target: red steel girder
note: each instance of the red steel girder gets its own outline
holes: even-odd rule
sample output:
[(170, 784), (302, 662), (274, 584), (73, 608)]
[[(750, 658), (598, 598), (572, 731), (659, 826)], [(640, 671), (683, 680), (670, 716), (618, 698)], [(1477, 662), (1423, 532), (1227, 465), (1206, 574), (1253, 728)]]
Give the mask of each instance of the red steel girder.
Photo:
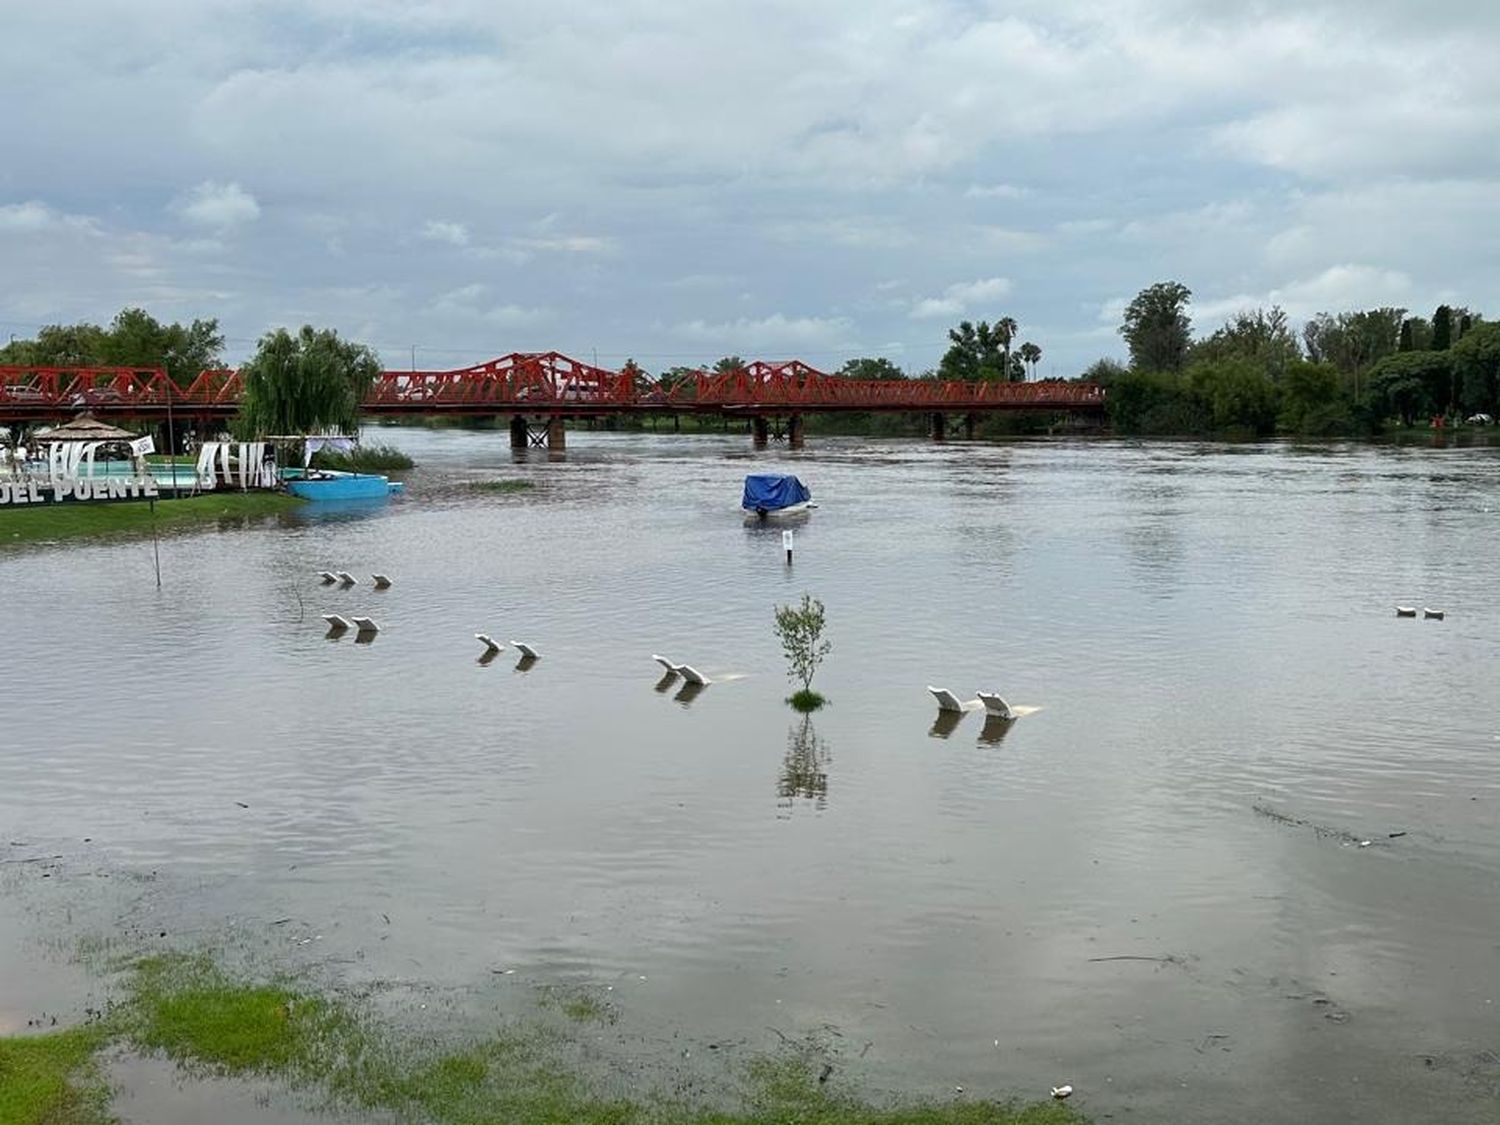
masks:
[[(587, 364), (557, 352), (513, 353), (475, 366), (445, 371), (386, 371), (375, 377), (362, 409), (378, 414), (505, 413), (544, 414), (600, 414), (634, 412), (690, 412), (772, 414), (830, 411), (980, 412), (1029, 409), (1099, 411), (1106, 395), (1098, 384), (1056, 380), (1017, 383), (916, 380), (865, 381), (826, 374), (798, 360), (753, 362), (724, 372), (694, 371), (666, 381), (648, 379), (635, 370), (615, 371)], [(48, 367), (0, 366), (0, 422), (55, 419), (82, 410), (128, 416), (165, 416), (169, 406), (187, 415), (225, 417), (237, 409), (242, 387), (237, 371), (205, 370), (184, 387), (171, 381), (162, 369), (122, 367)]]

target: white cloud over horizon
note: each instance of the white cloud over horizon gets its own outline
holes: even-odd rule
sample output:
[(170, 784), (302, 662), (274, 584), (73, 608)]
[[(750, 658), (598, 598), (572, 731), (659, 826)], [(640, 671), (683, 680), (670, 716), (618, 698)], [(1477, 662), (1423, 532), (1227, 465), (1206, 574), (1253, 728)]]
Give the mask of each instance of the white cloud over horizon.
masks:
[(177, 204), (177, 209), (184, 219), (195, 225), (224, 229), (255, 221), (260, 217), (261, 211), (256, 198), (235, 182), (222, 184), (211, 181), (206, 181), (189, 190)]
[[(1200, 328), (1248, 303), (1282, 303), (1295, 318), (1348, 303), (1398, 303), (1426, 312), (1443, 299), (1500, 314), (1500, 289), (1483, 233), (1500, 221), (1500, 74), (1489, 60), (1500, 9), (1445, 0), (1265, 0), (1251, 9), (1214, 0), (912, 0), (672, 7), (653, 0), (537, 7), (514, 0), (429, 0), (416, 6), (311, 0), (297, 7), (145, 0), (129, 8), (82, 0), (62, 11), (36, 6), (11, 13), (0, 53), (12, 96), (1, 122), (0, 323), (18, 334), (54, 320), (107, 319), (128, 302), (169, 317), (219, 316), (236, 359), (270, 326), (310, 320), (364, 332), (396, 362), (416, 340), (432, 365), (468, 363), (524, 345), (634, 356), (648, 367), (762, 351), (833, 367), (861, 347), (919, 369), (936, 363), (952, 320), (1012, 315), (1044, 350), (1043, 374), (1073, 374), (1102, 352), (1124, 354), (1108, 320), (1138, 288), (1171, 277), (1191, 286)], [(79, 151), (108, 174), (78, 175)]]
[[(948, 285), (940, 297), (930, 297), (916, 300), (909, 315), (914, 319), (953, 318), (961, 317), (976, 306), (983, 305), (999, 307), (997, 303), (1010, 294), (1014, 287), (1009, 279), (996, 277)], [(991, 316), (980, 319), (995, 319)]]

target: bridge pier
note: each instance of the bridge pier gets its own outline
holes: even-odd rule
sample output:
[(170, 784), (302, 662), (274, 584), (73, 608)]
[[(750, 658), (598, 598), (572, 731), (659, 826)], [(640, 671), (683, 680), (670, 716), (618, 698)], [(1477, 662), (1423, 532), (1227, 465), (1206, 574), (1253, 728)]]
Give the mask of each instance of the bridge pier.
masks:
[(797, 450), (804, 448), (804, 423), (801, 414), (793, 414), (788, 417), (787, 426), (787, 440), (789, 449)]
[(765, 449), (769, 443), (769, 424), (766, 416), (756, 415), (751, 418), (752, 446), (756, 449)]
[(966, 440), (973, 440), (975, 436), (977, 417), (975, 413), (970, 412), (964, 415), (964, 430)]
[(564, 452), (566, 447), (566, 434), (564, 418), (555, 414), (547, 422), (547, 448), (550, 454), (560, 454)]
[(939, 443), (946, 442), (946, 415), (940, 412), (933, 412), (930, 416), (930, 431), (932, 440)]
[(528, 448), (529, 442), (529, 428), (525, 417), (521, 415), (513, 415), (509, 423), (510, 441), (511, 450), (524, 450)]

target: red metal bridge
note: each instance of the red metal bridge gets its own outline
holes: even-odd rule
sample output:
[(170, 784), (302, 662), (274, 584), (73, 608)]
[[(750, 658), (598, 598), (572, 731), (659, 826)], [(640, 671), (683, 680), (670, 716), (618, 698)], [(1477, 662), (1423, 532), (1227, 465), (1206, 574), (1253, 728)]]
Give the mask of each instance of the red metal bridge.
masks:
[[(727, 372), (694, 371), (653, 380), (630, 366), (618, 371), (585, 364), (556, 352), (510, 354), (482, 364), (449, 371), (385, 371), (376, 378), (361, 407), (366, 415), (499, 415), (546, 420), (628, 414), (721, 414), (751, 418), (786, 417), (797, 438), (800, 415), (823, 412), (920, 412), (933, 415), (936, 427), (947, 413), (966, 417), (1000, 411), (1102, 412), (1105, 390), (1093, 383), (1054, 381), (1010, 383), (913, 380), (867, 381), (827, 374), (796, 360), (772, 363), (757, 361)], [(0, 424), (58, 421), (85, 409), (96, 415), (165, 420), (172, 413), (180, 423), (204, 428), (237, 412), (242, 388), (238, 371), (206, 370), (184, 387), (156, 368), (0, 366)]]

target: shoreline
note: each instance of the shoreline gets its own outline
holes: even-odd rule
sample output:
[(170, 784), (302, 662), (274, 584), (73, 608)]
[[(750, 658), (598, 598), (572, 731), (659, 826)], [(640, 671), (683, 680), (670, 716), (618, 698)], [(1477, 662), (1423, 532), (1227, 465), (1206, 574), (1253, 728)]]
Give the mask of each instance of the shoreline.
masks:
[[(0, 1072), (15, 1083), (0, 1090), (0, 1121), (7, 1125), (106, 1125), (143, 1093), (134, 1083), (169, 1076), (185, 1105), (206, 1098), (221, 1106), (253, 1101), (272, 1112), (295, 1109), (298, 1120), (405, 1121), (458, 1125), (501, 1120), (609, 1125), (985, 1125), (1086, 1125), (1090, 1118), (1069, 1103), (1034, 1094), (1025, 1102), (987, 1090), (910, 1095), (882, 1091), (854, 1056), (825, 1035), (746, 1028), (742, 1039), (711, 1043), (689, 1026), (675, 1029), (668, 1052), (652, 1051), (661, 1034), (648, 1011), (636, 1010), (602, 981), (507, 977), (513, 1001), (465, 1018), (461, 1001), (434, 1002), (434, 986), (419, 979), (347, 981), (331, 960), (301, 960), (292, 946), (278, 951), (238, 933), (236, 922), (181, 944), (154, 929), (123, 939), (117, 918), (108, 936), (51, 933), (42, 960), (61, 959), (83, 973), (90, 998), (33, 1008), (34, 1017), (0, 1035)], [(76, 857), (62, 856), (15, 870), (0, 892), (23, 908), (27, 890), (69, 879)]]
[(248, 520), (269, 518), (297, 510), (306, 502), (279, 492), (229, 492), (156, 501), (154, 519), (151, 502), (138, 500), (104, 503), (59, 503), (0, 511), (0, 548), (103, 538), (130, 538), (150, 535), (154, 526), (159, 530), (184, 530), (222, 520)]

